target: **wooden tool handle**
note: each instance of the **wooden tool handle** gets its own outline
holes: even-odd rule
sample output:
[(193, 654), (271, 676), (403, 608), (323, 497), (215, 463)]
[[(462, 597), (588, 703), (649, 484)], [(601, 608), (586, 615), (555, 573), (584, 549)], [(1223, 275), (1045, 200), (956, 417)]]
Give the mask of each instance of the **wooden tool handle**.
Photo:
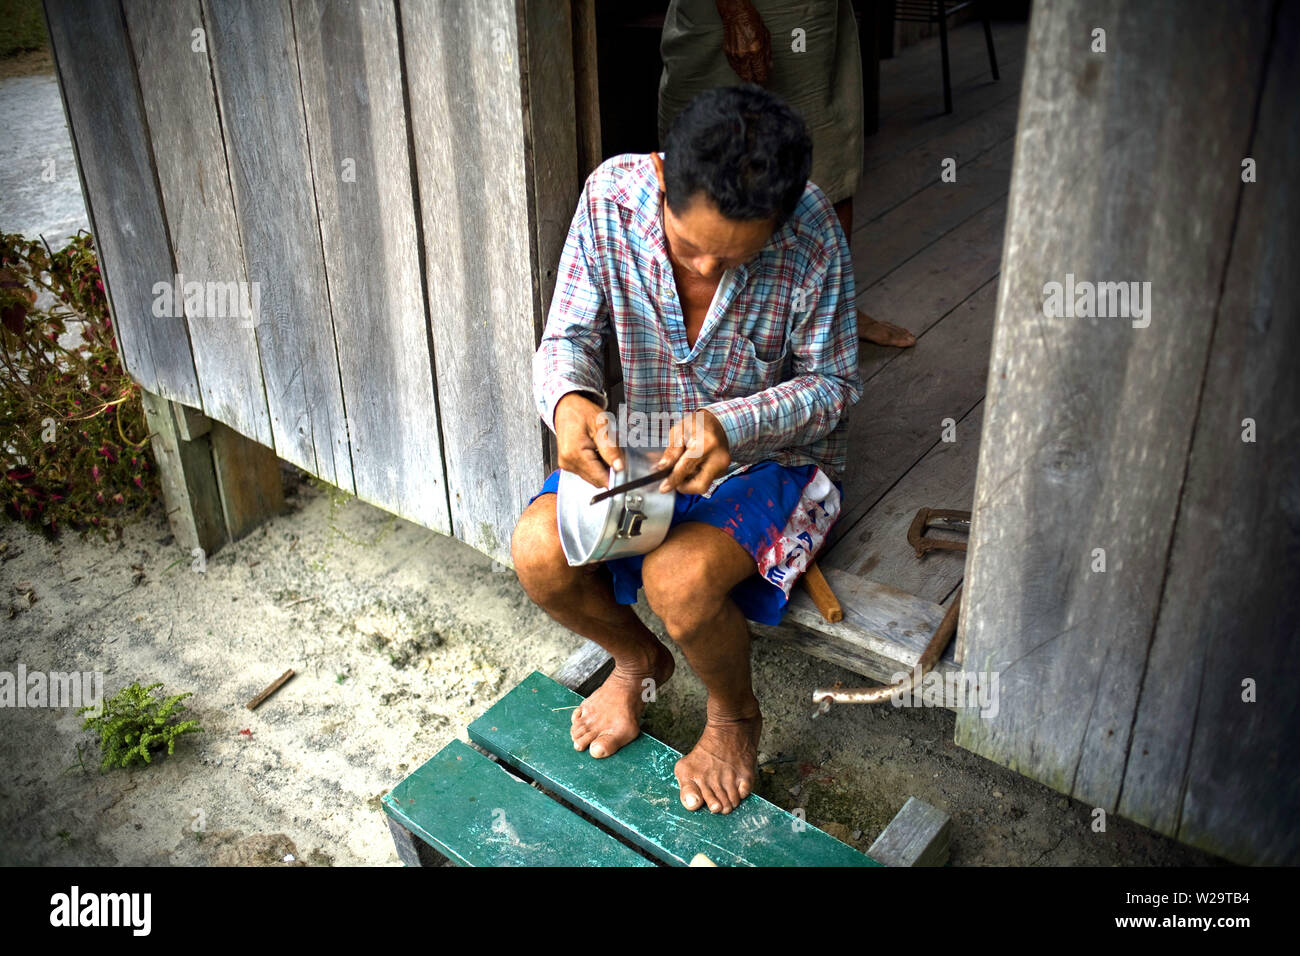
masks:
[(841, 606), (832, 591), (817, 563), (813, 561), (802, 576), (809, 593), (821, 614), (826, 621), (832, 623), (843, 621), (843, 612)]

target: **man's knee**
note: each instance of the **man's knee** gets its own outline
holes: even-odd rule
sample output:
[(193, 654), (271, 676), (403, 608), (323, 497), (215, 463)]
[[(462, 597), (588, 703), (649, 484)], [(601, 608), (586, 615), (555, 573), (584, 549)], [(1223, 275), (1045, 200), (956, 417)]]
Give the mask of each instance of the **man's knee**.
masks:
[(512, 537), (511, 552), (515, 570), (521, 584), (533, 600), (544, 606), (559, 597), (572, 586), (574, 575), (564, 555), (558, 534), (553, 503), (548, 504), (545, 495), (528, 507), (516, 525)]
[(716, 577), (711, 571), (707, 554), (695, 549), (662, 546), (644, 557), (642, 568), (642, 579), (647, 601), (662, 621), (671, 638), (680, 643), (687, 642), (703, 633), (720, 610), (727, 593), (719, 589)]

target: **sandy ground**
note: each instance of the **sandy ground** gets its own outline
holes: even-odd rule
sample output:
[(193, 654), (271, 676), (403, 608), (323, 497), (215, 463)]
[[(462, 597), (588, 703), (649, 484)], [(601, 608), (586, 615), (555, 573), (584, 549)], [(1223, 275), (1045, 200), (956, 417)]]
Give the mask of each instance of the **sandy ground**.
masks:
[[(160, 504), (113, 545), (69, 535), (52, 544), (12, 523), (0, 530), (0, 587), (15, 616), (0, 611), (0, 671), (102, 671), (107, 695), (136, 680), (164, 682), (167, 692), (192, 691), (191, 710), (205, 731), (182, 740), (175, 755), (142, 769), (98, 772), (95, 741), (70, 709), (0, 709), (0, 863), (96, 865), (250, 863), (397, 864), (379, 804), (379, 796), (455, 736), (466, 740), (464, 726), (533, 670), (552, 673), (580, 642), (532, 604), (512, 573), (468, 547), (355, 500), (340, 504), (285, 466), (289, 511), (211, 557), (201, 574), (171, 539)], [(952, 864), (1097, 865), (1205, 864), (1219, 861), (1114, 817), (1103, 834), (1091, 831), (1089, 809), (952, 744), (954, 716), (947, 711), (844, 708), (810, 721), (809, 694), (813, 686), (860, 679), (767, 636), (754, 644), (756, 685), (766, 717), (759, 793), (864, 850), (911, 794), (953, 815)], [(680, 750), (691, 747), (703, 724), (703, 688), (685, 665), (647, 712), (646, 729)], [(243, 705), (289, 666), (299, 674), (254, 713)], [(29, 604), (15, 587), (29, 581), (38, 600)], [(642, 604), (641, 616), (661, 635), (659, 620)]]

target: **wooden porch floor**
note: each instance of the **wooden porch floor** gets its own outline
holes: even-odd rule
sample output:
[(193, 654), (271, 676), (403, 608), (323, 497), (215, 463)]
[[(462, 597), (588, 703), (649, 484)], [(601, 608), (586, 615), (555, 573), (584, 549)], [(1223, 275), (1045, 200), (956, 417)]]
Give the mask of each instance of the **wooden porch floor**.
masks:
[[(844, 481), (844, 511), (819, 562), (846, 611), (843, 623), (828, 626), (801, 591), (788, 616), (802, 633), (781, 633), (815, 655), (881, 681), (912, 666), (963, 578), (964, 553), (935, 551), (919, 561), (905, 539), (918, 507), (969, 509), (972, 503), (1027, 30), (1026, 23), (994, 23), (994, 40), (1002, 79), (993, 82), (979, 22), (955, 28), (950, 35), (954, 113), (944, 115), (938, 39), (922, 41), (881, 64), (880, 130), (867, 139), (862, 181), (855, 199), (852, 243), (859, 307), (871, 316), (906, 327), (918, 337), (915, 347), (903, 350), (861, 345), (862, 398), (850, 414), (850, 469)], [(956, 183), (938, 179), (943, 159), (956, 160)], [(945, 418), (955, 421), (955, 441), (942, 441)], [(955, 667), (953, 642), (939, 669)]]

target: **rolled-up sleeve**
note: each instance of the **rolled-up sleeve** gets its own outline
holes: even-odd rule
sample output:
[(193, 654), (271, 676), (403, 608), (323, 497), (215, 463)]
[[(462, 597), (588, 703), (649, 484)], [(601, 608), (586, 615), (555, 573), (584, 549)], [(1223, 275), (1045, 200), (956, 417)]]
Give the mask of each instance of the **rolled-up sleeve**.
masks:
[(541, 342), (533, 361), (533, 384), (536, 407), (543, 421), (554, 432), (555, 407), (566, 393), (577, 391), (585, 393), (604, 408), (608, 408), (603, 367), (603, 343), (611, 330), (608, 307), (602, 284), (603, 275), (594, 253), (596, 244), (588, 211), (588, 187), (583, 190), (560, 260), (557, 283)]
[(847, 244), (837, 227), (825, 241), (822, 252), (800, 285), (803, 294), (796, 292), (792, 305), (804, 304), (804, 310), (793, 309), (790, 339), (793, 377), (752, 395), (715, 402), (704, 406), (718, 419), (727, 435), (733, 461), (757, 461), (769, 454), (814, 443), (829, 434), (839, 424), (848, 408), (860, 401), (863, 387), (858, 366), (858, 345), (853, 272)]

